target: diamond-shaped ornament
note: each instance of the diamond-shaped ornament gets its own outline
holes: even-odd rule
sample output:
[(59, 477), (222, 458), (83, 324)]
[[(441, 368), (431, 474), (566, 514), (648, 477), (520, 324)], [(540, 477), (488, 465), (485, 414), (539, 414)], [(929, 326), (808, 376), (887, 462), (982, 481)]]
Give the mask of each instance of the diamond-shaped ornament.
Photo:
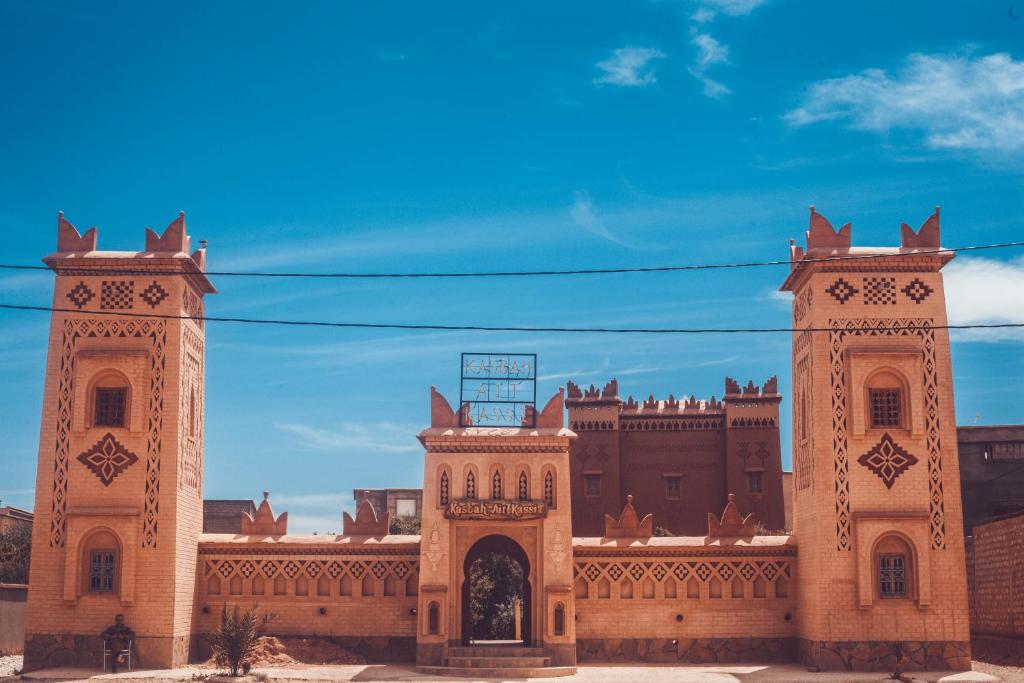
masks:
[(886, 431), (875, 446), (858, 458), (858, 463), (866, 467), (883, 481), (887, 488), (891, 489), (896, 479), (910, 467), (917, 463), (918, 459), (898, 445)]
[(111, 433), (107, 433), (93, 447), (79, 455), (77, 459), (96, 475), (105, 486), (109, 486), (117, 476), (138, 460), (137, 456), (129, 451)]

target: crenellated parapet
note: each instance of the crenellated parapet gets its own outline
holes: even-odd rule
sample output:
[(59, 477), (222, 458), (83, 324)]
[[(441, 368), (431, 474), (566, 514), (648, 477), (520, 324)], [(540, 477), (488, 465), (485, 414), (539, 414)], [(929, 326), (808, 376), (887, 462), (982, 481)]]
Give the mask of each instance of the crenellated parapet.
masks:
[[(700, 399), (694, 394), (678, 396), (672, 393), (665, 399), (660, 399), (651, 394), (639, 400), (630, 395), (624, 400), (619, 397), (617, 381), (612, 378), (601, 391), (592, 383), (587, 390), (570, 381), (567, 385), (566, 405), (569, 410), (570, 427), (575, 431), (600, 431), (617, 429), (646, 431), (719, 429), (726, 426), (749, 427), (777, 427), (778, 404), (781, 400), (777, 378), (773, 376), (759, 386), (750, 379), (744, 387), (730, 377), (725, 377), (725, 396), (720, 400), (714, 395), (707, 399)], [(727, 420), (727, 413), (736, 413)]]
[[(904, 222), (900, 226), (900, 247), (856, 247), (852, 245), (852, 224), (848, 222), (837, 229), (811, 205), (810, 212), (809, 229), (805, 232), (806, 248), (790, 242), (790, 255), (791, 271), (781, 290), (795, 292), (801, 288), (812, 269), (816, 272), (913, 272), (937, 270), (954, 257), (952, 253), (934, 253), (940, 249), (940, 207), (936, 208), (917, 231)], [(849, 300), (855, 293), (853, 283), (840, 290), (849, 296), (840, 296), (835, 298)], [(885, 256), (885, 259), (873, 260), (870, 256)], [(919, 301), (908, 292), (911, 302)], [(876, 303), (869, 298), (867, 303)], [(803, 302), (804, 308), (810, 302)]]
[[(101, 274), (129, 277), (135, 275), (182, 274), (202, 294), (215, 293), (215, 289), (205, 274), (207, 253), (206, 242), (202, 240), (200, 248), (191, 250), (191, 238), (186, 231), (185, 212), (181, 212), (160, 235), (150, 227), (145, 228), (144, 251), (98, 251), (98, 230), (95, 226), (82, 233), (65, 217), (63, 212), (58, 212), (57, 229), (57, 250), (42, 260), (59, 275), (82, 276)], [(71, 296), (71, 303), (81, 311), (91, 301)], [(162, 300), (159, 294), (141, 297), (142, 302), (154, 307), (153, 301)], [(145, 285), (139, 282), (138, 291), (142, 292)]]

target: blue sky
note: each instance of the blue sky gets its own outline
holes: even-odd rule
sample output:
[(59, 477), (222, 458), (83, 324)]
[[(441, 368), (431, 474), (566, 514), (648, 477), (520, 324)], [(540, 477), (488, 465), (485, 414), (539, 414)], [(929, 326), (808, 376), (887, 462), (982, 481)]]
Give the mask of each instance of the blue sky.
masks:
[[(55, 248), (55, 213), (60, 208), (81, 230), (98, 224), (100, 249), (142, 249), (144, 226), (161, 229), (184, 209), (193, 237), (208, 240), (210, 269), (311, 270), (451, 270), (666, 264), (786, 258), (788, 238), (803, 239), (809, 203), (837, 224), (852, 220), (855, 245), (897, 244), (900, 221), (917, 226), (941, 204), (943, 244), (951, 246), (1022, 239), (1024, 218), (1024, 6), (1017, 18), (1005, 1), (811, 3), (780, 0), (680, 0), (675, 2), (397, 3), (0, 3), (0, 213), (5, 235), (2, 262), (34, 263)], [(422, 454), (413, 435), (428, 422), (428, 386), (456, 396), (459, 351), (537, 351), (544, 398), (568, 378), (587, 383), (618, 377), (622, 394), (722, 396), (724, 375), (760, 381), (775, 373), (786, 396), (791, 385), (788, 335), (681, 337), (413, 333), (251, 327), (211, 323), (208, 327), (206, 497), (257, 497), (267, 488), (296, 531), (337, 531), (353, 487), (418, 486)], [(272, 281), (219, 278), (208, 315), (467, 324), (660, 326), (787, 325), (790, 304), (777, 290), (784, 268), (692, 273), (491, 281)], [(6, 446), (0, 461), (0, 500), (25, 508), (32, 504), (47, 326), (44, 314), (2, 311), (0, 320), (0, 403)], [(958, 419), (963, 423), (1024, 422), (1018, 387), (1024, 374), (1021, 336), (959, 333), (953, 348)], [(1019, 249), (959, 258), (946, 270), (952, 322), (1024, 321), (1024, 260)], [(49, 305), (52, 275), (0, 273), (0, 302)], [(784, 401), (784, 461), (789, 465), (788, 401)]]

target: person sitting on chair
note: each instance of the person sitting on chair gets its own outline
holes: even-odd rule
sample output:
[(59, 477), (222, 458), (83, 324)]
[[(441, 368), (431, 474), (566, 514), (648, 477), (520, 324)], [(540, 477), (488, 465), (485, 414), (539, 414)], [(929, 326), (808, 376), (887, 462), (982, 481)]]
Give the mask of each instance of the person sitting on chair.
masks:
[(115, 623), (104, 630), (101, 636), (105, 642), (106, 649), (110, 651), (111, 655), (111, 673), (117, 673), (117, 664), (125, 662), (125, 653), (131, 645), (135, 635), (133, 631), (124, 624), (124, 614), (117, 614), (115, 618)]

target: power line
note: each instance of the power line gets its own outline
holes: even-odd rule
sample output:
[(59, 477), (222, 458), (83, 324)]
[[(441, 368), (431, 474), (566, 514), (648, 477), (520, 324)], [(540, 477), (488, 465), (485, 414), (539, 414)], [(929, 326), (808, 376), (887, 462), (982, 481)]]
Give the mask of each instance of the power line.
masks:
[[(423, 324), (343, 322), (239, 318), (230, 317), (171, 315), (151, 313), (125, 313), (110, 311), (88, 311), (88, 315), (117, 316), (131, 318), (142, 318), (269, 325), (296, 326), (361, 329), (389, 329), (412, 330), (552, 333), (675, 334), (735, 334), (817, 332), (843, 332), (846, 328), (792, 328), (788, 327), (770, 328), (634, 328), (586, 327), (500, 326)], [(943, 330), (1024, 328), (1024, 323), (996, 323), (992, 324), (952, 325), (906, 325), (884, 326), (858, 325), (857, 331), (871, 330), (888, 331), (929, 329)], [(70, 313), (86, 313), (78, 309), (8, 304), (0, 304), (0, 309)]]
[[(773, 266), (813, 263), (882, 259), (912, 256), (942, 254), (1024, 246), (1024, 240), (1002, 243), (922, 250), (904, 253), (842, 255), (817, 258), (805, 258), (796, 262), (788, 260), (659, 266), (569, 269), (563, 270), (499, 271), (379, 273), (351, 272), (316, 273), (301, 272), (204, 271), (207, 276), (282, 278), (388, 279), (464, 278), (493, 277), (578, 276), (610, 274), (673, 272)], [(191, 275), (195, 273), (171, 273), (164, 271), (126, 268), (122, 270), (103, 269), (104, 274), (121, 275)], [(19, 270), (51, 270), (50, 266), (21, 264), (0, 264), (0, 269)], [(89, 264), (87, 260), (60, 263), (62, 269), (75, 270), (78, 263)]]

